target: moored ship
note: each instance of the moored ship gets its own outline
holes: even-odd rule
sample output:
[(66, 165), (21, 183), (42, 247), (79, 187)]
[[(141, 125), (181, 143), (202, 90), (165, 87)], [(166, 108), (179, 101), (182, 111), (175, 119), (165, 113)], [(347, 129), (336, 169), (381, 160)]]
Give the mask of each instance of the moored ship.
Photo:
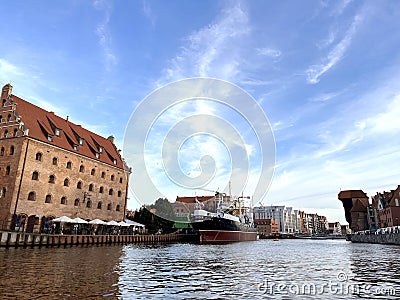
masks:
[(204, 204), (199, 202), (196, 203), (196, 207), (193, 213), (191, 221), (194, 229), (198, 231), (201, 243), (221, 243), (245, 241), (255, 241), (258, 236), (253, 220), (251, 209), (242, 205), (244, 197), (239, 197), (233, 198), (222, 193), (216, 192), (214, 199), (214, 209), (204, 209)]

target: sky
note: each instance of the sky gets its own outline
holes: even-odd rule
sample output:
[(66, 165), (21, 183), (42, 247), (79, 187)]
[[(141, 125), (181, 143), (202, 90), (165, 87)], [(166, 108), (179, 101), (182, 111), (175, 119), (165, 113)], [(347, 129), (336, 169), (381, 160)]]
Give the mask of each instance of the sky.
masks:
[[(8, 2), (0, 31), (0, 81), (2, 85), (11, 82), (14, 94), (85, 127), (104, 136), (114, 135), (118, 148), (123, 149), (126, 129), (136, 110), (155, 90), (182, 79), (196, 77), (209, 77), (228, 82), (247, 92), (262, 109), (272, 129), (275, 142), (273, 176), (270, 184), (265, 184), (266, 195), (261, 201), (263, 205), (284, 205), (327, 216), (329, 221), (345, 223), (343, 209), (336, 196), (340, 190), (362, 189), (369, 195), (396, 188), (400, 181), (397, 163), (400, 159), (399, 143), (400, 137), (400, 9), (398, 1), (177, 1), (17, 1)], [(239, 111), (221, 110), (221, 103), (196, 101), (179, 104), (160, 114), (148, 132), (148, 139), (137, 146), (145, 148), (146, 173), (172, 202), (177, 195), (188, 196), (225, 187), (233, 170), (231, 145), (223, 142), (209, 133), (191, 136), (179, 145), (179, 165), (184, 173), (194, 177), (201, 173), (201, 161), (212, 164), (214, 177), (199, 192), (182, 190), (165, 180), (164, 162), (177, 153), (162, 152), (164, 138), (179, 119), (203, 113), (227, 121), (242, 138), (248, 161), (248, 193), (260, 175), (260, 163), (265, 157), (264, 145), (257, 144), (258, 133), (249, 134), (252, 117)], [(150, 200), (137, 199), (132, 191), (127, 207), (133, 209)], [(140, 179), (142, 170), (137, 170), (132, 162), (131, 186)], [(147, 199), (156, 200), (150, 193)], [(230, 168), (218, 169), (230, 164)]]

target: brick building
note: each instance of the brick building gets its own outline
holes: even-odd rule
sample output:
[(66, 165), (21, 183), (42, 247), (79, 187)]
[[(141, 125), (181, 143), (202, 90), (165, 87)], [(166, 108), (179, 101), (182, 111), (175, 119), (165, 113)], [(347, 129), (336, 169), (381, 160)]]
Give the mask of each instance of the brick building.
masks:
[(368, 221), (368, 214), (369, 200), (367, 194), (361, 190), (347, 190), (341, 191), (338, 195), (338, 200), (342, 201), (345, 212), (346, 221), (350, 224), (350, 227), (353, 232), (365, 230), (369, 228)]
[(398, 185), (396, 189), (388, 192), (385, 191), (381, 193), (377, 193), (376, 195), (372, 197), (372, 202), (371, 209), (373, 210), (376, 217), (376, 223), (378, 228), (382, 228), (394, 226), (400, 226), (400, 185)]
[(50, 112), (44, 110), (12, 94), (12, 86), (8, 84), (2, 88), (0, 114), (0, 229), (16, 229), (21, 228), (28, 232), (38, 232), (44, 230), (50, 219), (64, 215), (72, 218), (79, 217), (84, 219), (123, 220), (125, 215), (129, 175), (131, 171), (125, 163), (114, 143), (113, 137), (104, 138), (77, 125)]
[(277, 220), (271, 219), (254, 219), (254, 223), (256, 224), (258, 233), (262, 239), (262, 237), (267, 237), (277, 235), (279, 232), (279, 224)]

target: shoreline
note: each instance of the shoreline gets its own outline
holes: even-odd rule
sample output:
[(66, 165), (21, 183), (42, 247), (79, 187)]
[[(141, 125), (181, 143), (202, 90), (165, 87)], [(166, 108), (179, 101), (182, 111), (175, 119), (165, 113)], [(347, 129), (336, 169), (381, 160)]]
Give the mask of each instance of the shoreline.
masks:
[(194, 242), (198, 240), (198, 235), (178, 234), (144, 235), (74, 235), (52, 234), (26, 233), (0, 231), (0, 247), (10, 248), (11, 247), (21, 247), (25, 248), (30, 247), (58, 247), (63, 246), (96, 245), (128, 244), (145, 244), (162, 243), (185, 242)]

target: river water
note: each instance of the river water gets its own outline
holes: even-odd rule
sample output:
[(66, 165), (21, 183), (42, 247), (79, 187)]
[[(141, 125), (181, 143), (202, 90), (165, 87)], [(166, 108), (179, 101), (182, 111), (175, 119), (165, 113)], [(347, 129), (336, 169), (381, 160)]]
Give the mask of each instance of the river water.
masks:
[(178, 244), (156, 245), (129, 245), (49, 248), (12, 248), (8, 249), (0, 248), (0, 299), (295, 299), (400, 299), (400, 246), (365, 244), (355, 244), (341, 240), (260, 240), (253, 242), (247, 242), (219, 245)]

